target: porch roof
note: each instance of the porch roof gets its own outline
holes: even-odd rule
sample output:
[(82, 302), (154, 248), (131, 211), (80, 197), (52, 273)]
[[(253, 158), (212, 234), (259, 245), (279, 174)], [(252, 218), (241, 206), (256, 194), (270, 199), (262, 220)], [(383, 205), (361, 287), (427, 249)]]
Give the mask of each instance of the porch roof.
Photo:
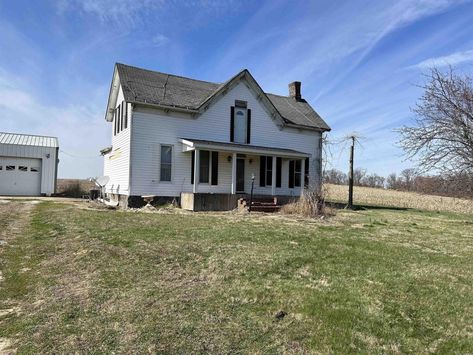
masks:
[(264, 146), (260, 146), (244, 144), (225, 142), (214, 141), (186, 138), (179, 138), (183, 144), (183, 152), (192, 151), (196, 149), (201, 149), (221, 151), (246, 154), (265, 155), (273, 155), (288, 158), (305, 158), (310, 156), (310, 154), (290, 149)]

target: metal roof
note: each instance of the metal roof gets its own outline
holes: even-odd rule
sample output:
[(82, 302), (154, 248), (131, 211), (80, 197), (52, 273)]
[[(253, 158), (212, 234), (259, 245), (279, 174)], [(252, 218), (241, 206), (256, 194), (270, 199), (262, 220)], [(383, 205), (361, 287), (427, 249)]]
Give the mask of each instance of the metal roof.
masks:
[(20, 145), (27, 146), (34, 146), (49, 147), (54, 148), (59, 147), (58, 140), (56, 137), (41, 136), (35, 135), (20, 134), (0, 132), (0, 144)]

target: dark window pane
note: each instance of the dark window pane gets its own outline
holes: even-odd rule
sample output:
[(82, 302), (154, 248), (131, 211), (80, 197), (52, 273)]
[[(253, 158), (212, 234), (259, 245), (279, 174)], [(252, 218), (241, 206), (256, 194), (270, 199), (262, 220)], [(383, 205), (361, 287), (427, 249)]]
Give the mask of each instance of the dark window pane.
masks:
[(277, 156), (276, 167), (276, 187), (281, 187), (282, 171), (282, 158), (278, 157)]
[(200, 151), (200, 173), (199, 182), (202, 183), (208, 183), (209, 181), (210, 156), (209, 151), (202, 151), (204, 150)]
[(165, 145), (161, 146), (161, 154), (160, 175), (160, 180), (163, 181), (171, 181), (172, 173), (172, 146), (163, 146)]
[(170, 146), (161, 146), (161, 163), (171, 164), (172, 156), (172, 147)]
[(211, 184), (214, 185), (218, 185), (218, 152), (214, 152), (216, 151), (212, 152), (212, 173)]
[(6, 166), (6, 171), (10, 171), (15, 170), (15, 166), (9, 165)]
[(28, 171), (28, 168), (25, 166), (19, 166), (18, 169), (20, 171)]

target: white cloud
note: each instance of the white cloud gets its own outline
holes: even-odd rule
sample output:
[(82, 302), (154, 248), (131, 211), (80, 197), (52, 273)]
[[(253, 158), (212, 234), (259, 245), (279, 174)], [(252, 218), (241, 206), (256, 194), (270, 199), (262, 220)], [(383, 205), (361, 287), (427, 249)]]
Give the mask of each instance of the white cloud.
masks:
[(162, 34), (156, 34), (152, 39), (152, 41), (153, 45), (158, 46), (156, 47), (162, 46), (168, 43), (169, 42), (169, 38)]
[(436, 67), (442, 67), (450, 65), (454, 66), (460, 64), (473, 61), (473, 50), (468, 50), (466, 51), (461, 51), (453, 53), (449, 55), (438, 57), (430, 58), (420, 62), (414, 65), (409, 68), (413, 68), (426, 69)]
[[(110, 126), (104, 121), (103, 112), (92, 104), (85, 104), (77, 103), (64, 106), (52, 105), (46, 105), (32, 93), (25, 89), (21, 83), (0, 70), (0, 95), (3, 99), (0, 105), (0, 117), (2, 117), (2, 125), (1, 130), (7, 132), (55, 136), (59, 138), (60, 150), (71, 155), (60, 152), (59, 177), (87, 177), (101, 175), (103, 168), (103, 162), (99, 154), (99, 150), (109, 143), (109, 132)], [(79, 158), (73, 158), (69, 155), (77, 156)]]

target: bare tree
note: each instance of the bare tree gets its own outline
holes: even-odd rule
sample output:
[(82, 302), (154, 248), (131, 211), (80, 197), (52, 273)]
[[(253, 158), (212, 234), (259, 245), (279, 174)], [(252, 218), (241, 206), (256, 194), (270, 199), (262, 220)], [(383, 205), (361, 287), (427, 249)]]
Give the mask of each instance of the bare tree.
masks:
[(473, 172), (473, 79), (467, 75), (456, 75), (451, 67), (446, 73), (434, 68), (427, 74), (428, 82), (422, 86), (425, 92), (413, 110), (416, 115), (415, 126), (411, 127), (405, 126), (399, 130), (401, 135), (400, 144), (408, 158), (417, 158), (420, 170), (427, 171), (433, 169), (437, 169), (441, 171), (457, 172), (464, 171)]

